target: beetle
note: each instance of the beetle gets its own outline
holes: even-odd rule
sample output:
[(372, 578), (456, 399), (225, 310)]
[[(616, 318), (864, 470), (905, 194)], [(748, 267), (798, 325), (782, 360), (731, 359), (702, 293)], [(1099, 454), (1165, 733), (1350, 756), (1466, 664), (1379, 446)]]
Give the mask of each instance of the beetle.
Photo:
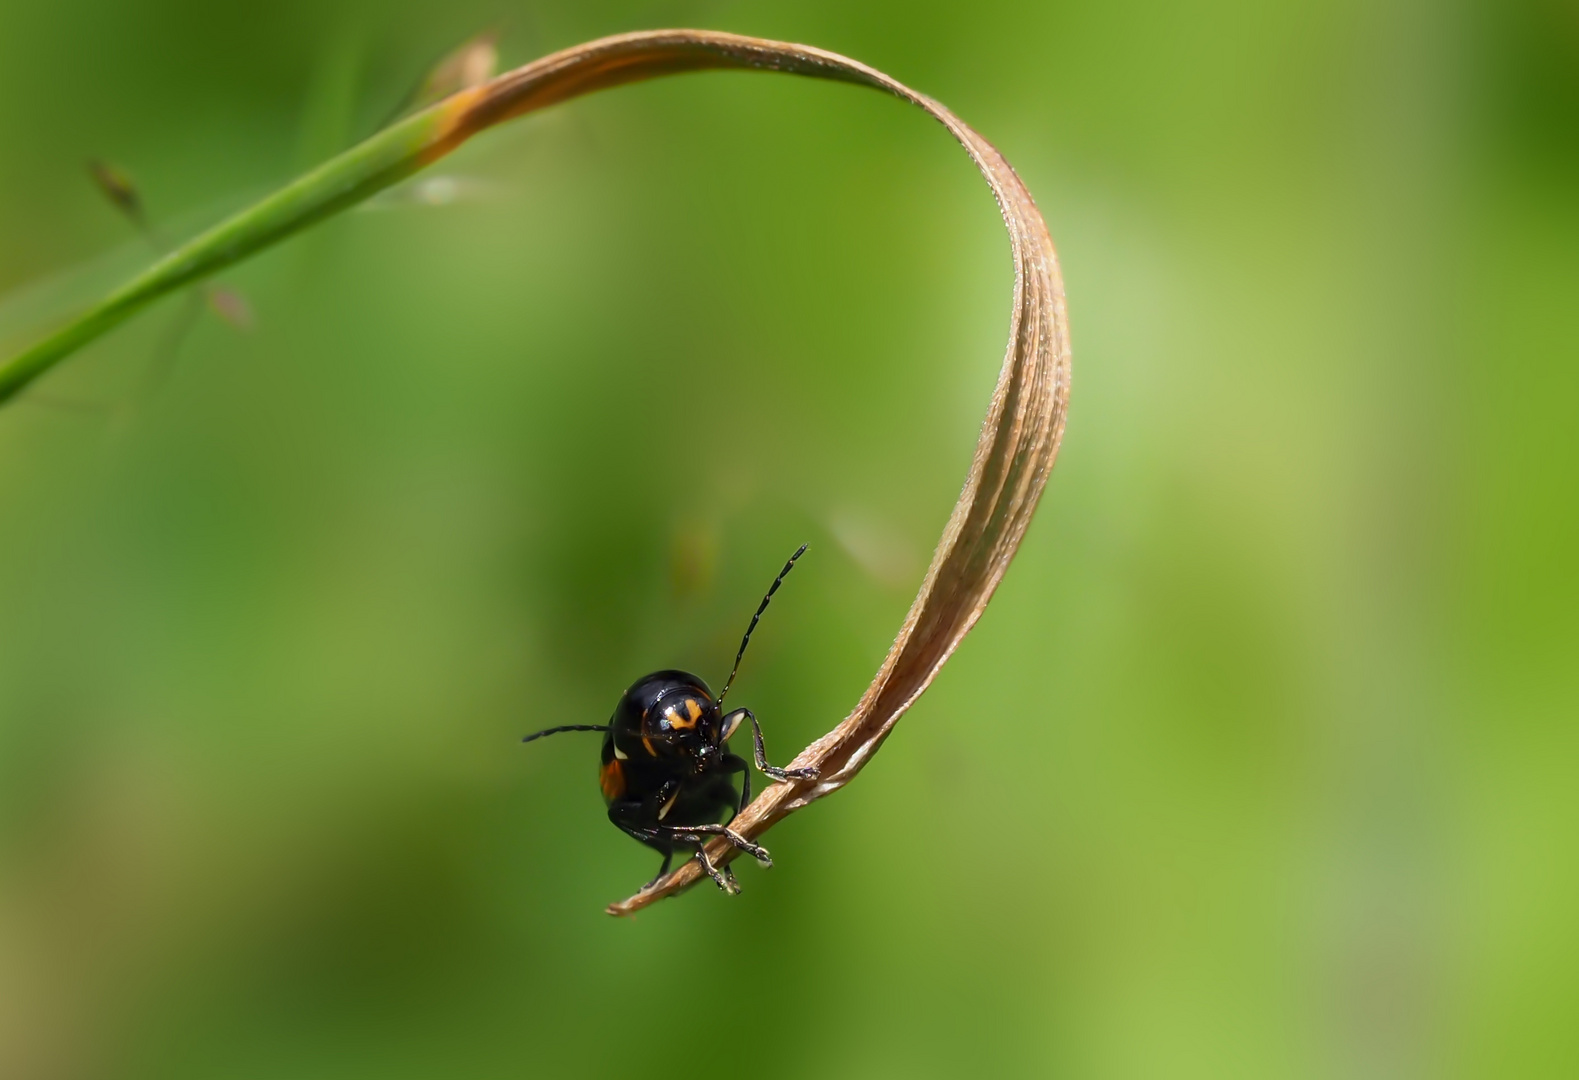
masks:
[[(746, 808), (751, 796), (750, 765), (730, 751), (728, 741), (743, 723), (750, 722), (756, 768), (775, 781), (818, 779), (817, 768), (784, 769), (768, 764), (761, 727), (751, 710), (740, 707), (727, 713), (722, 709), (754, 630), (777, 590), (808, 546), (803, 543), (790, 557), (765, 594), (745, 631), (729, 676), (716, 699), (700, 676), (680, 670), (661, 670), (639, 678), (624, 692), (607, 725), (562, 725), (527, 735), (523, 743), (568, 731), (603, 731), (599, 781), (610, 821), (623, 832), (664, 855), (658, 874), (642, 888), (649, 889), (668, 873), (676, 848), (691, 850), (711, 879), (726, 893), (736, 894), (740, 889), (729, 866), (717, 867), (705, 850), (706, 841), (717, 835), (767, 868), (772, 864), (768, 851), (717, 820), (727, 810), (730, 821)], [(731, 778), (736, 773), (743, 775), (738, 796)]]

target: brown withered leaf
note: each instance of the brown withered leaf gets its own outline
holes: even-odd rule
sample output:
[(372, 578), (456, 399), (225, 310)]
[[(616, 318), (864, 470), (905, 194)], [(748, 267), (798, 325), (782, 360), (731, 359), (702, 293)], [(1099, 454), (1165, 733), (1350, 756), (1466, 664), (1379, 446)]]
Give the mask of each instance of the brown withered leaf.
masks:
[[(434, 159), (472, 134), (505, 119), (596, 90), (681, 71), (721, 68), (772, 70), (855, 83), (890, 93), (923, 109), (945, 127), (977, 165), (994, 194), (1008, 230), (1015, 275), (1008, 347), (961, 496), (944, 530), (918, 594), (876, 676), (847, 718), (795, 757), (792, 768), (817, 767), (819, 779), (772, 784), (731, 825), (747, 838), (755, 838), (791, 813), (842, 788), (866, 765), (904, 711), (919, 697), (980, 616), (1018, 548), (1054, 462), (1064, 424), (1070, 376), (1070, 353), (1063, 288), (1053, 243), (1030, 194), (1005, 158), (985, 139), (938, 102), (857, 61), (815, 48), (707, 31), (677, 30), (628, 34), (587, 43), (541, 59), (454, 98), (449, 131), (428, 150)], [(608, 907), (611, 914), (627, 915), (696, 883), (703, 874), (694, 858), (634, 897)], [(731, 862), (737, 850), (717, 839), (707, 848), (715, 864)]]

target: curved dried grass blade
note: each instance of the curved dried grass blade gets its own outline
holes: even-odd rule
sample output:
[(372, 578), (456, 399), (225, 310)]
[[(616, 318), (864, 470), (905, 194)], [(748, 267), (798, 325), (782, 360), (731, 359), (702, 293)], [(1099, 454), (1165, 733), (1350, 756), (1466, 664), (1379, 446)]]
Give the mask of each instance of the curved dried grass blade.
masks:
[[(1009, 232), (1015, 279), (1009, 345), (967, 479), (920, 590), (880, 670), (848, 718), (793, 759), (792, 767), (817, 766), (819, 780), (772, 784), (732, 823), (735, 830), (753, 839), (796, 810), (843, 787), (866, 764), (897, 721), (923, 691), (980, 616), (1019, 545), (1056, 456), (1063, 427), (1069, 383), (1070, 355), (1063, 290), (1052, 240), (1028, 190), (1000, 152), (941, 104), (854, 60), (813, 48), (701, 31), (672, 31), (609, 38), (548, 57), (488, 84), (456, 117), (455, 139), (505, 118), (579, 94), (668, 72), (715, 67), (759, 68), (852, 82), (889, 92), (927, 111), (961, 143), (989, 183)], [(696, 883), (703, 873), (694, 859), (640, 893), (608, 909), (623, 916)], [(708, 849), (715, 865), (734, 859), (735, 848), (716, 840)]]

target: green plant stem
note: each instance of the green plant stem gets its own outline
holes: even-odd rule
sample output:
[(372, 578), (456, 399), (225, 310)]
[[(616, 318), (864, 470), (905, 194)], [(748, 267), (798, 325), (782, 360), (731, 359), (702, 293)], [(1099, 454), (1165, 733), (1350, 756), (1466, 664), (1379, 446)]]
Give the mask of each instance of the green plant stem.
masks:
[(448, 125), (442, 104), (385, 129), (276, 192), (185, 243), (46, 338), (0, 365), (0, 403), (4, 403), (57, 363), (161, 297), (212, 274), (415, 173), (431, 159), (427, 153), (439, 144)]
[(968, 144), (969, 130), (944, 110), (873, 69), (822, 50), (707, 31), (673, 30), (616, 35), (567, 49), (453, 95), (414, 116), (398, 122), (182, 246), (40, 342), (0, 366), (0, 405), (57, 363), (162, 296), (213, 273), (395, 183), (443, 156), (475, 133), (512, 118), (593, 91), (684, 71), (725, 68), (771, 70), (865, 84), (904, 98), (932, 111)]

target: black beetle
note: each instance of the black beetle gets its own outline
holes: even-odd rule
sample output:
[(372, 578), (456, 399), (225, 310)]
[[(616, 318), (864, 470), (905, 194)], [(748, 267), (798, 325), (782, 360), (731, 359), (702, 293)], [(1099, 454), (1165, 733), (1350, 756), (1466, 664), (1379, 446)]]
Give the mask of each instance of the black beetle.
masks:
[[(691, 849), (715, 884), (732, 895), (740, 890), (729, 867), (716, 867), (705, 851), (706, 840), (718, 835), (765, 866), (772, 866), (768, 852), (717, 820), (727, 810), (731, 819), (746, 807), (752, 793), (748, 763), (730, 752), (728, 741), (743, 721), (751, 723), (756, 767), (773, 780), (816, 780), (816, 768), (782, 769), (767, 763), (761, 728), (751, 711), (743, 708), (724, 713), (722, 707), (753, 632), (775, 592), (808, 546), (802, 543), (786, 563), (763, 598), (742, 639), (730, 676), (716, 699), (700, 676), (677, 670), (662, 670), (640, 678), (625, 691), (607, 725), (563, 725), (525, 736), (524, 742), (567, 731), (604, 731), (599, 779), (610, 821), (627, 834), (664, 855), (658, 875), (643, 888), (649, 888), (668, 872), (676, 847)], [(738, 796), (730, 777), (737, 772), (743, 776)]]

